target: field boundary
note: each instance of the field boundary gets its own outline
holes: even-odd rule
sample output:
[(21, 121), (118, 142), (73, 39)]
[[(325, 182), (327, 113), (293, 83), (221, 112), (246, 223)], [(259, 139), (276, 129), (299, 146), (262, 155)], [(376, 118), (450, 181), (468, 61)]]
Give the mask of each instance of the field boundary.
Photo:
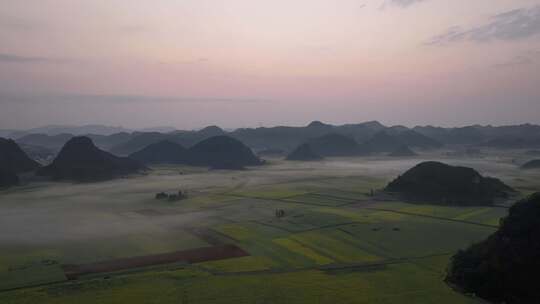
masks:
[(421, 217), (439, 220), (443, 220), (453, 222), (475, 225), (484, 227), (495, 228), (499, 228), (499, 226), (486, 224), (475, 222), (468, 221), (449, 218), (442, 217), (423, 214), (413, 213), (409, 212), (390, 209), (380, 208), (367, 207), (363, 207), (363, 209), (371, 210), (376, 211), (388, 212), (406, 215), (413, 216)]
[(133, 257), (103, 261), (93, 263), (81, 264), (70, 264), (62, 265), (65, 275), (68, 280), (74, 280), (81, 276), (91, 274), (115, 272), (123, 270), (174, 263), (178, 262), (195, 263), (240, 257), (249, 256), (249, 253), (235, 245), (229, 244), (227, 245), (219, 245), (160, 254)]
[(438, 253), (420, 256), (390, 258), (375, 262), (339, 263), (334, 263), (325, 265), (304, 267), (285, 269), (272, 269), (248, 271), (231, 272), (210, 270), (205, 270), (211, 274), (217, 276), (253, 275), (266, 274), (280, 274), (291, 273), (315, 270), (322, 271), (330, 271), (349, 270), (351, 269), (360, 271), (366, 269), (370, 269), (375, 267), (379, 267), (397, 264), (412, 263), (415, 261), (429, 258), (446, 256), (450, 256), (454, 253), (448, 252), (444, 252), (442, 253)]
[[(485, 224), (477, 222), (468, 221), (449, 218), (409, 212), (390, 209), (382, 208), (368, 207), (374, 204), (369, 200), (354, 200), (350, 202), (339, 205), (334, 206), (325, 204), (309, 203), (290, 200), (287, 198), (264, 198), (244, 196), (242, 197), (261, 200), (274, 201), (285, 203), (289, 203), (322, 207), (328, 207), (337, 208), (351, 205), (360, 204), (359, 208), (368, 210), (377, 211), (388, 212), (406, 215), (413, 216), (428, 218), (437, 220), (441, 220), (459, 223), (479, 226), (491, 228), (500, 228), (496, 225)], [(311, 228), (306, 230), (298, 231), (296, 232), (302, 232), (337, 227), (357, 223), (355, 222), (344, 222), (346, 223), (341, 223)], [(326, 196), (323, 194), (319, 194), (314, 192), (306, 194), (316, 194), (320, 196)], [(502, 208), (499, 206), (493, 206), (496, 208)], [(291, 197), (299, 196), (295, 195)], [(331, 196), (328, 198), (332, 198)]]

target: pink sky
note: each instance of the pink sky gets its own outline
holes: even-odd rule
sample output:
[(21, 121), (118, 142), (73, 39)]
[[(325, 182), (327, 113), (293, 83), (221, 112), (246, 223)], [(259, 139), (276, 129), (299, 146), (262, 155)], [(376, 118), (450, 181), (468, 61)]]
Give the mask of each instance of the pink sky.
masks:
[(196, 128), (211, 124), (232, 127), (285, 124), (301, 125), (313, 120), (342, 123), (377, 120), (387, 124), (416, 124), (455, 125), (474, 124), (540, 123), (540, 70), (537, 63), (540, 59), (540, 0), (364, 0), (303, 0), (287, 1), (237, 0), (157, 1), (133, 0), (44, 0), (34, 1), (0, 0), (0, 128), (26, 128), (49, 124), (77, 124), (98, 123), (131, 127), (170, 125), (180, 128)]

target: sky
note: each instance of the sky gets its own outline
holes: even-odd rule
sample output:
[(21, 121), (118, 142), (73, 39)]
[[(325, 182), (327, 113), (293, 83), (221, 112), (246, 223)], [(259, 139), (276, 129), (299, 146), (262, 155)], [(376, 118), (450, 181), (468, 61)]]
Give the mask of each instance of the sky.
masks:
[(284, 125), (303, 125), (315, 120), (338, 124), (377, 120), (385, 124), (456, 126), (475, 124), (499, 125), (540, 122), (540, 0), (182, 0), (0, 0), (0, 128), (24, 129), (53, 124), (79, 125), (100, 124), (138, 128), (157, 126), (172, 126), (181, 129), (194, 129), (213, 124), (228, 128)]

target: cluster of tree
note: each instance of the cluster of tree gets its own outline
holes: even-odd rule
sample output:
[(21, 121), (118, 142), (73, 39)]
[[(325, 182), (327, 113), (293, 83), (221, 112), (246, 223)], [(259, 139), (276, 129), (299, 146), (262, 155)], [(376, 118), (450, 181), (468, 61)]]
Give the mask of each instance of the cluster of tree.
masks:
[(159, 200), (178, 201), (182, 200), (187, 198), (187, 193), (184, 191), (180, 190), (176, 193), (168, 194), (169, 193), (162, 192), (158, 193), (155, 195), (155, 199)]
[(498, 303), (540, 303), (540, 290), (535, 276), (540, 272), (540, 193), (536, 193), (518, 202), (510, 208), (508, 216), (502, 220), (499, 230), (485, 240), (457, 253), (452, 259), (448, 269), (446, 281), (461, 291)]
[(283, 218), (285, 215), (285, 211), (282, 209), (276, 209), (275, 212), (275, 217), (278, 218)]

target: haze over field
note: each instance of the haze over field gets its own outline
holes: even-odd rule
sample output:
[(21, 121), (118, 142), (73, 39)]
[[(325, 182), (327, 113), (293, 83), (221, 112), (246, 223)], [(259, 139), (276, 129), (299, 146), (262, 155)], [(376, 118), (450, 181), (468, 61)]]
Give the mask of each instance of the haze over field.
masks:
[(536, 285), (540, 262), (540, 0), (141, 0), (0, 0), (0, 303), (18, 304), (209, 303), (336, 304), (410, 303), (423, 304), (540, 303), (540, 290)]
[(540, 1), (536, 0), (381, 0), (213, 1), (142, 1), (114, 0), (108, 1), (54, 0), (28, 1), (0, 0), (0, 129), (25, 129), (51, 124), (103, 124), (139, 128), (170, 124), (179, 129), (199, 128), (212, 123), (228, 128), (264, 125), (303, 125), (314, 119), (335, 123), (364, 121), (376, 119), (386, 124), (429, 124), (442, 125), (540, 123), (540, 70), (537, 63), (540, 58)]

